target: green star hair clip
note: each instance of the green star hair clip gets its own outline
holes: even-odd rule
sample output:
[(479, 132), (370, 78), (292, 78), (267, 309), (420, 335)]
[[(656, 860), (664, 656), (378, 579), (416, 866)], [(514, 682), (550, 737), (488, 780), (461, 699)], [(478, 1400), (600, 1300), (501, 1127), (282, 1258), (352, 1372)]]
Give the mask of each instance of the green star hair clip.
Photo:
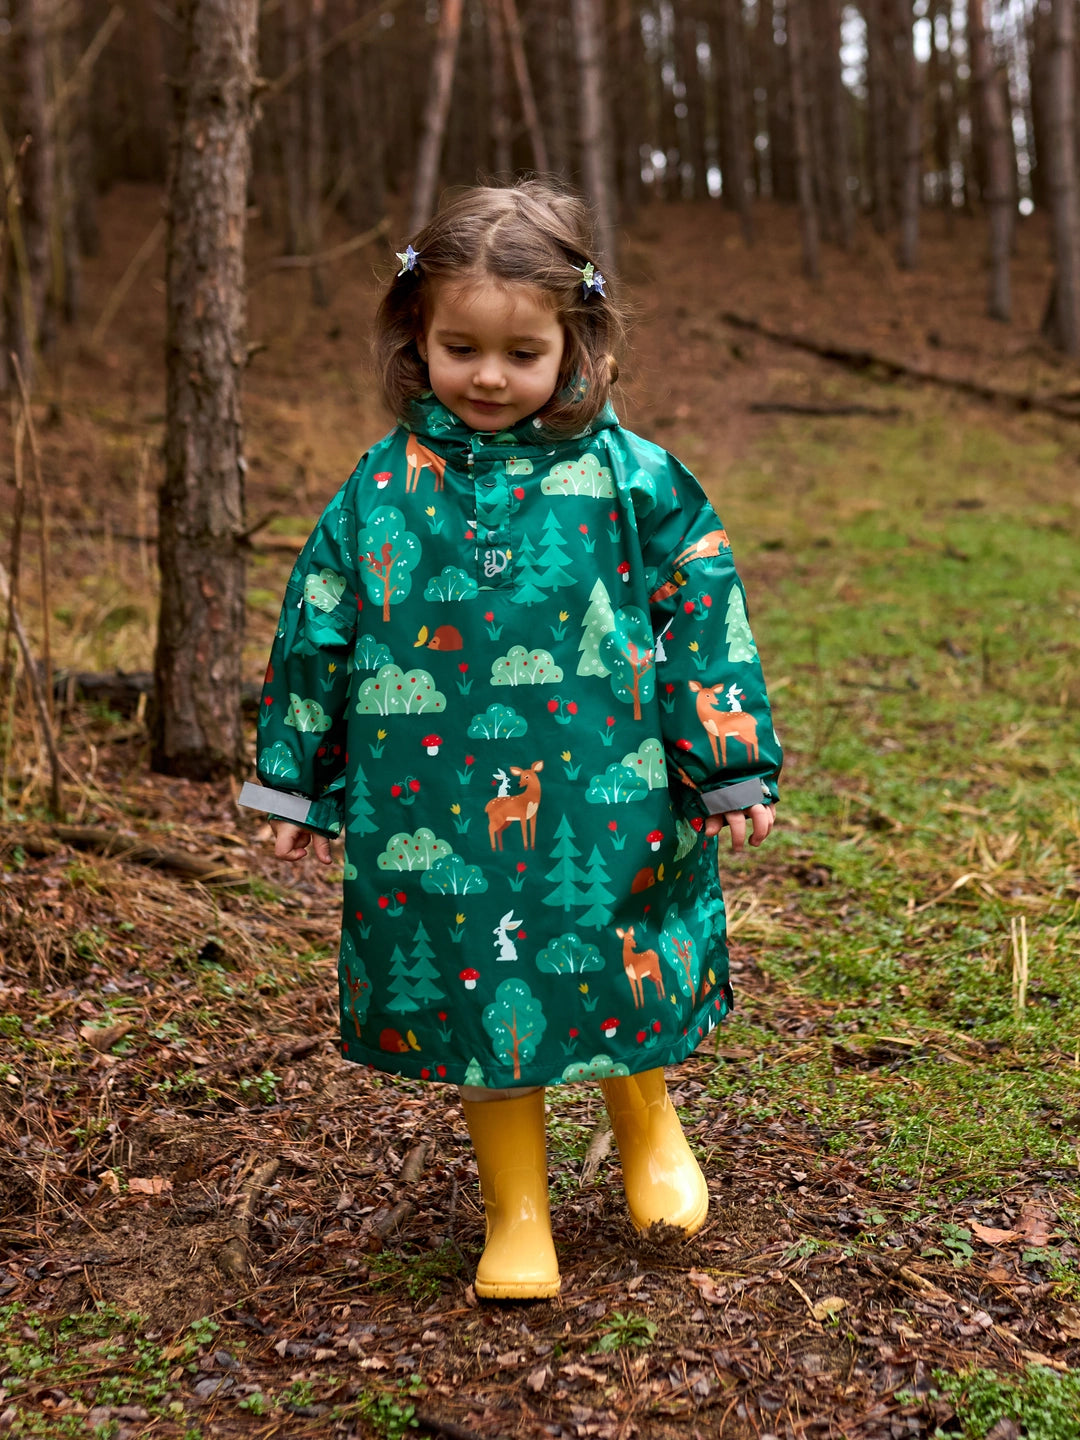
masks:
[(409, 243), (405, 252), (395, 252), (398, 259), (401, 263), (401, 268), (398, 273), (398, 278), (409, 272), (416, 271), (419, 255)]
[(594, 292), (602, 296), (606, 296), (604, 276), (596, 268), (590, 260), (582, 267), (573, 267), (579, 269), (582, 276), (584, 298), (588, 298), (589, 294)]

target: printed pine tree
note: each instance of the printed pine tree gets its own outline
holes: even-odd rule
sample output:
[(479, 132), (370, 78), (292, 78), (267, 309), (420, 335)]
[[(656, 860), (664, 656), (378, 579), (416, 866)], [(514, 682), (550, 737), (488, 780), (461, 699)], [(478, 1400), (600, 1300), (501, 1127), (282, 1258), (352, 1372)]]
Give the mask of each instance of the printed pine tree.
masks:
[(749, 626), (742, 594), (738, 585), (733, 585), (729, 595), (726, 617), (726, 638), (729, 662), (742, 663), (751, 662), (757, 658), (758, 652)]
[(594, 846), (589, 859), (586, 877), (587, 887), (582, 902), (590, 906), (586, 913), (578, 918), (577, 923), (583, 927), (602, 929), (609, 923), (612, 917), (610, 905), (616, 896), (606, 887), (610, 879), (599, 849)]
[(399, 946), (395, 945), (391, 958), (390, 967), (391, 982), (388, 988), (394, 998), (387, 1001), (387, 1009), (401, 1013), (415, 1011), (420, 1008), (418, 1004), (412, 997), (412, 978), (405, 958)]
[(411, 955), (416, 962), (409, 975), (414, 984), (411, 997), (421, 1006), (446, 999), (445, 993), (434, 983), (439, 977), (439, 973), (431, 963), (435, 953), (429, 942), (429, 937), (421, 921), (418, 925), (415, 935)]
[(362, 835), (377, 832), (378, 828), (371, 818), (375, 811), (369, 800), (370, 792), (362, 766), (357, 762), (354, 766), (354, 778), (351, 789), (352, 795), (348, 813), (351, 818), (348, 828), (353, 834)]
[(605, 635), (616, 628), (610, 597), (602, 580), (597, 580), (590, 594), (590, 602), (582, 619), (583, 633), (578, 648), (582, 653), (577, 666), (577, 674), (606, 676), (611, 672), (600, 657), (600, 645)]
[(574, 862), (581, 852), (573, 845), (574, 833), (567, 815), (563, 815), (556, 832), (556, 842), (551, 853), (557, 862), (553, 869), (544, 877), (556, 887), (545, 897), (543, 903), (560, 907), (569, 912), (572, 906), (587, 903), (586, 898), (579, 886), (587, 880), (586, 872)]
[(515, 576), (518, 584), (512, 597), (515, 603), (530, 605), (541, 603), (547, 599), (541, 587), (542, 583), (535, 549), (526, 531), (515, 557)]
[(563, 547), (563, 539), (560, 525), (555, 511), (551, 509), (544, 523), (540, 563), (544, 567), (539, 583), (549, 590), (557, 589), (573, 585), (575, 577), (563, 568), (570, 560)]

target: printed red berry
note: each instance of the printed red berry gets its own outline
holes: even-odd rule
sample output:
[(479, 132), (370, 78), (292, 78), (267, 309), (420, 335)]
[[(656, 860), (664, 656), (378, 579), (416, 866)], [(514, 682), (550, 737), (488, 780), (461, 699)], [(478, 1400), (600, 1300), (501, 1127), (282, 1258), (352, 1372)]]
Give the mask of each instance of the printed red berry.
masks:
[(516, 499), (520, 500), (524, 499), (525, 491), (523, 487), (518, 486), (514, 488), (513, 493)]
[(566, 706), (567, 712), (571, 715), (576, 715), (578, 712), (578, 706), (576, 701), (569, 701)]
[(554, 714), (559, 709), (559, 702), (555, 699), (550, 699), (547, 703), (547, 708), (549, 712)]
[(652, 1028), (655, 1033), (660, 1033), (661, 1029), (661, 1023), (659, 1020), (655, 1020), (652, 1024)]
[(703, 606), (710, 609), (712, 602), (712, 598), (710, 594), (706, 594), (701, 597)]
[(445, 1065), (438, 1065), (436, 1068), (436, 1072), (437, 1076), (441, 1078), (445, 1077), (446, 1073), (446, 1069)]
[(422, 1079), (430, 1079), (430, 1070), (425, 1067), (421, 1069), (420, 1075)]
[(402, 794), (402, 786), (396, 783), (391, 786), (390, 791), (392, 797), (397, 798)]
[(691, 600), (685, 601), (683, 606), (685, 613), (692, 614), (695, 609), (695, 602)]
[(384, 909), (388, 908), (390, 901), (388, 896), (383, 895), (379, 897), (377, 902), (380, 909)]
[(636, 1035), (636, 1039), (638, 1044), (644, 1043), (646, 1036), (646, 1031), (639, 1031)]
[(421, 787), (419, 781), (415, 779), (411, 779), (409, 782), (409, 788), (412, 793), (418, 793)]
[(407, 897), (405, 891), (395, 892), (395, 899), (401, 904), (405, 904)]

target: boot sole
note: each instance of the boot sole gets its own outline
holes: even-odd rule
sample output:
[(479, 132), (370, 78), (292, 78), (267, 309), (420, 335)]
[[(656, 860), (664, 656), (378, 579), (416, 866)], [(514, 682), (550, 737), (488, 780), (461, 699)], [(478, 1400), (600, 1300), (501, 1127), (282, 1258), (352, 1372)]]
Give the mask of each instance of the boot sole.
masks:
[(478, 1298), (485, 1299), (549, 1299), (559, 1294), (561, 1287), (561, 1277), (551, 1281), (538, 1281), (474, 1282), (474, 1291)]
[(639, 1232), (649, 1229), (652, 1224), (661, 1223), (682, 1231), (687, 1238), (691, 1237), (703, 1227), (708, 1215), (710, 1200), (707, 1187), (702, 1200), (686, 1219), (679, 1218), (655, 1217), (652, 1221), (642, 1222), (631, 1212), (630, 1216), (631, 1222)]

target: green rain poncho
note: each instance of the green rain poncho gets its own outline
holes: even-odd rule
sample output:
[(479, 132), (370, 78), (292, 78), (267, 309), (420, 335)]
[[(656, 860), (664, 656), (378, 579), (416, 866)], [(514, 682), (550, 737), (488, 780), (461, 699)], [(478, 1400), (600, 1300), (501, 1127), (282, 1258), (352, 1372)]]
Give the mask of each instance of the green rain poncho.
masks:
[(473, 432), (431, 398), (367, 454), (324, 512), (290, 579), (262, 698), (257, 759), (266, 808), (345, 841), (343, 925), (339, 968), (342, 1053), (389, 1073), (493, 1087), (540, 1085), (647, 1070), (684, 1059), (731, 1007), (723, 906), (715, 844), (700, 833), (704, 816), (775, 800), (781, 757), (728, 537), (693, 476), (666, 452), (620, 427), (610, 408), (574, 439), (549, 440), (531, 420), (498, 435)]

